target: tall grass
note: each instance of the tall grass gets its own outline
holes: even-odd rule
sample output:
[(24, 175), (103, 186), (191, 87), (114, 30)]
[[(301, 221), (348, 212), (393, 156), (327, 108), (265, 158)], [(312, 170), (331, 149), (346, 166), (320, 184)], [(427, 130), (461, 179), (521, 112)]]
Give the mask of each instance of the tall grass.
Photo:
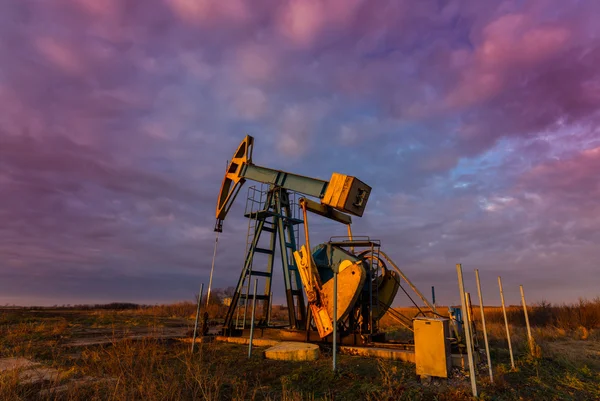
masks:
[[(596, 329), (600, 328), (600, 296), (592, 300), (580, 299), (578, 303), (555, 305), (543, 301), (528, 306), (528, 315), (531, 327), (554, 327), (566, 330), (576, 330), (582, 327), (588, 330)], [(512, 325), (525, 327), (525, 318), (522, 306), (511, 306), (507, 308), (507, 318)], [(502, 311), (500, 307), (484, 307), (486, 321), (493, 323), (504, 323), (504, 319)], [(480, 316), (477, 310), (474, 310), (474, 320), (479, 320)], [(474, 306), (475, 309), (479, 308)]]
[[(532, 304), (527, 306), (529, 322), (532, 327), (552, 327), (567, 330), (577, 330), (581, 328), (588, 330), (600, 329), (600, 296), (592, 300), (582, 299), (573, 304), (552, 304), (544, 301)], [(506, 308), (508, 322), (513, 326), (525, 327), (525, 319), (522, 306), (511, 305)], [(492, 324), (504, 324), (504, 318), (501, 307), (484, 306), (486, 322)], [(417, 308), (393, 308), (411, 319), (419, 313)], [(385, 315), (380, 322), (381, 328), (398, 325), (389, 315)], [(479, 305), (473, 305), (473, 319), (477, 321), (481, 320)], [(437, 308), (437, 313), (448, 317), (448, 307), (441, 306)]]

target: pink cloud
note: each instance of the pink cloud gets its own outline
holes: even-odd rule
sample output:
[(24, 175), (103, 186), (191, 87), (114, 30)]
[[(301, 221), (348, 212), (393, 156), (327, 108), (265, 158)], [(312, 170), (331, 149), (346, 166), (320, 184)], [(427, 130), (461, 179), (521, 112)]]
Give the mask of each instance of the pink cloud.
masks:
[(343, 29), (357, 17), (357, 11), (360, 6), (364, 5), (364, 1), (360, 0), (331, 0), (327, 1), (317, 0), (290, 0), (279, 9), (276, 22), (279, 32), (298, 47), (308, 47), (315, 44), (319, 41), (324, 39), (321, 35), (327, 31)]
[(503, 16), (493, 21), (483, 29), (483, 42), (476, 51), (476, 56), (482, 67), (486, 67), (495, 70), (500, 69), (505, 65), (509, 66), (518, 63), (534, 63), (543, 61), (563, 49), (571, 35), (570, 30), (562, 26), (543, 26), (537, 27), (523, 14), (512, 14)]
[(278, 64), (277, 57), (273, 49), (265, 45), (261, 45), (253, 43), (248, 43), (237, 47), (234, 63), (237, 67), (233, 70), (239, 72), (244, 79), (251, 81), (255, 81), (262, 82), (274, 79), (278, 72)]
[(285, 108), (277, 125), (277, 149), (287, 156), (293, 158), (299, 158), (305, 156), (307, 152), (311, 149), (315, 135), (318, 130), (316, 126), (321, 120), (331, 109), (331, 104), (325, 101), (315, 100), (310, 103), (292, 105)]
[(209, 0), (168, 0), (167, 4), (180, 19), (187, 23), (194, 24), (202, 22), (210, 16), (212, 2)]
[(268, 101), (266, 95), (261, 90), (254, 88), (250, 88), (248, 89), (244, 89), (233, 95), (233, 103), (239, 114), (246, 119), (252, 120), (262, 116), (268, 111)]
[(282, 33), (296, 44), (302, 46), (311, 45), (326, 21), (325, 12), (325, 8), (323, 2), (316, 0), (291, 0), (287, 5), (281, 8), (278, 21), (280, 33)]
[(84, 70), (84, 66), (82, 61), (75, 51), (66, 44), (52, 37), (41, 37), (36, 40), (37, 47), (44, 56), (56, 66), (67, 73), (74, 74), (81, 74)]
[(93, 17), (108, 18), (115, 18), (118, 16), (119, 6), (119, 0), (105, 0), (101, 1), (91, 0), (71, 0), (76, 4), (80, 6), (83, 10)]
[(500, 92), (506, 86), (506, 82), (516, 69), (529, 68), (536, 64), (542, 63), (565, 49), (571, 36), (570, 30), (563, 26), (537, 26), (528, 16), (521, 14), (510, 14), (499, 17), (483, 28), (481, 41), (471, 56), (464, 50), (455, 51), (452, 56), (452, 63), (454, 67), (463, 68), (462, 79), (446, 97), (445, 102), (450, 108), (463, 108), (489, 99)]
[(600, 181), (598, 178), (598, 172), (600, 172), (600, 146), (595, 148), (587, 149), (566, 159), (546, 162), (533, 168), (523, 176), (521, 184), (544, 193), (565, 196), (569, 197), (576, 194), (588, 196), (591, 200), (597, 196), (600, 191)]

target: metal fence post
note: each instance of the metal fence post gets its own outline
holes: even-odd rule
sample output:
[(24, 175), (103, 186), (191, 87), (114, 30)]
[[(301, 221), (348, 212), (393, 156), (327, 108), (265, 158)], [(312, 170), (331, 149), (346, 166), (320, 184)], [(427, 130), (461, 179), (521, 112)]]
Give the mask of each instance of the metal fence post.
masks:
[(479, 270), (475, 269), (476, 280), (477, 284), (479, 302), (482, 322), (482, 330), (483, 330), (485, 346), (489, 371), (490, 381), (493, 384), (493, 371), (492, 367), (487, 334), (485, 318), (484, 309), (484, 303), (480, 283)]
[(271, 290), (269, 298), (269, 307), (267, 319), (267, 325), (270, 326), (271, 322), (272, 307), (272, 303), (273, 293)]
[(505, 303), (502, 284), (501, 278), (502, 277), (498, 276), (498, 281), (500, 293), (502, 307), (505, 323), (507, 338), (508, 343), (511, 362), (512, 369), (515, 369), (514, 357), (513, 354), (509, 328), (507, 316), (506, 312)]
[(256, 303), (257, 289), (257, 285), (258, 279), (255, 279), (254, 288), (253, 300), (252, 311), (251, 319), (250, 334), (249, 343), (248, 358), (251, 358), (252, 350), (253, 335), (254, 329), (255, 313)]
[(471, 335), (472, 342), (474, 355), (475, 355), (475, 349), (479, 347), (479, 341), (475, 324), (471, 296), (469, 292), (466, 292), (465, 295), (468, 311), (468, 320), (470, 325)]
[(197, 308), (195, 320), (195, 324), (194, 328), (192, 345), (191, 350), (192, 354), (194, 352), (196, 336), (197, 334), (198, 321), (200, 313), (202, 294), (203, 296), (203, 289), (204, 283), (201, 283), (199, 296), (198, 294)]
[(337, 268), (334, 269), (333, 298), (333, 371), (336, 372), (337, 358), (337, 302), (338, 296), (337, 292), (338, 280), (338, 273)]
[(462, 264), (456, 264), (457, 273), (458, 277), (459, 291), (460, 295), (463, 314), (463, 320), (467, 318), (467, 321), (464, 325), (465, 338), (466, 342), (469, 365), (470, 377), (473, 397), (478, 397), (477, 387), (475, 375), (475, 371), (473, 353), (470, 322), (469, 324), (468, 319), (468, 306), (466, 300), (462, 270)]
[(530, 325), (528, 317), (528, 313), (525, 299), (524, 290), (522, 285), (520, 285), (520, 290), (525, 319), (528, 335), (528, 339), (530, 351), (530, 353), (533, 357), (534, 353), (534, 345), (533, 338), (531, 332)]
[(219, 233), (218, 232), (216, 233), (215, 242), (213, 256), (211, 268), (211, 270), (207, 292), (207, 296), (206, 305), (208, 309), (209, 303), (211, 292), (213, 275), (214, 269), (217, 250)]

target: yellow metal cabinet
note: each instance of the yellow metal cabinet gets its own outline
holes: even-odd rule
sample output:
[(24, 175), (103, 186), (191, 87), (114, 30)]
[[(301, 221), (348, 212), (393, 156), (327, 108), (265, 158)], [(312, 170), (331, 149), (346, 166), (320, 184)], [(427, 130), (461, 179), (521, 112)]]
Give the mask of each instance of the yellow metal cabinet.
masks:
[(450, 338), (449, 320), (444, 318), (428, 318), (420, 317), (414, 319), (414, 333), (415, 351), (416, 373), (421, 376), (447, 377), (451, 366), (451, 358), (449, 336)]

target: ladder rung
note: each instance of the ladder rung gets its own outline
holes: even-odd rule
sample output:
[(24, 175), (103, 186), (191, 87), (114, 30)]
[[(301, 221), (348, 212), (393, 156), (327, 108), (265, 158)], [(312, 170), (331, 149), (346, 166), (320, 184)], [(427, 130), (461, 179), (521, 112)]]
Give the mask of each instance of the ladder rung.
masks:
[(259, 271), (253, 271), (249, 273), (251, 274), (249, 275), (253, 276), (266, 277), (271, 277), (271, 273), (267, 272)]
[(273, 253), (273, 251), (268, 249), (255, 247), (254, 249), (254, 253), (255, 252), (266, 254), (272, 255)]
[(275, 229), (274, 228), (266, 227), (263, 226), (262, 230), (267, 232), (274, 233), (275, 231)]
[[(246, 294), (240, 294), (240, 298), (245, 299), (251, 300), (254, 298), (253, 294), (249, 294), (246, 298)], [(270, 296), (266, 295), (257, 295), (256, 298), (258, 300), (268, 300)]]

